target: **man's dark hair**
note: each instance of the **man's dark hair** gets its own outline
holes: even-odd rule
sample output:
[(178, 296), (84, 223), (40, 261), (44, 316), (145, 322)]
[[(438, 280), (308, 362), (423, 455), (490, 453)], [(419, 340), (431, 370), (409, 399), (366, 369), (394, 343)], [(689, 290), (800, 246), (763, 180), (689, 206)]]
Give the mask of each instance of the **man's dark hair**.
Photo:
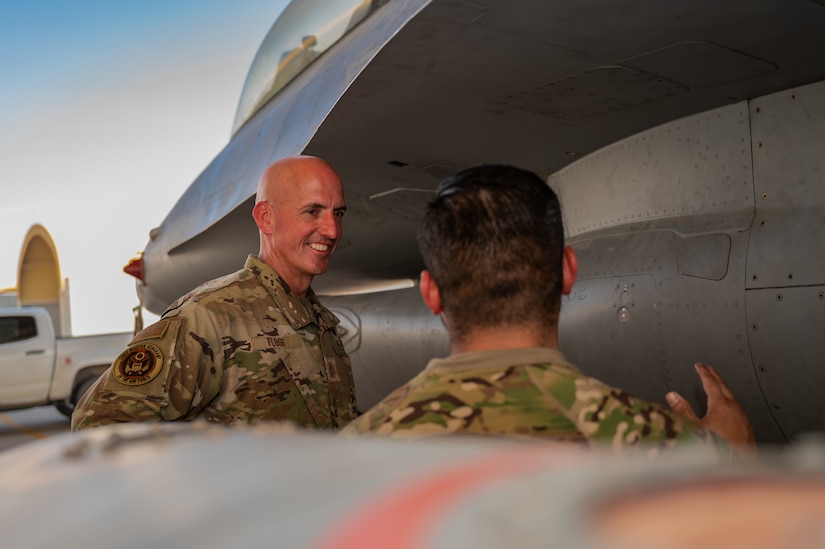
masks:
[(539, 322), (555, 330), (560, 304), (564, 239), (559, 201), (552, 189), (534, 173), (511, 166), (485, 165), (467, 169), (443, 181), (438, 187), (436, 196), (429, 204), (419, 229), (417, 240), (425, 265), (440, 289), (442, 304), (450, 319), (451, 337), (462, 337), (473, 329)]

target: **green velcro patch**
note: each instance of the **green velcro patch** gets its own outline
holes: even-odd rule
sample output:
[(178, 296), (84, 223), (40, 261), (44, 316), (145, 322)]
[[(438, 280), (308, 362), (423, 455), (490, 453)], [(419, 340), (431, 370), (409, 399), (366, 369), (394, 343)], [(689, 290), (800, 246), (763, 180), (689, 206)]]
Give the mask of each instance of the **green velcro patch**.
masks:
[(165, 333), (171, 321), (167, 319), (168, 320), (161, 320), (147, 327), (135, 335), (132, 340), (132, 343), (140, 340), (161, 338)]

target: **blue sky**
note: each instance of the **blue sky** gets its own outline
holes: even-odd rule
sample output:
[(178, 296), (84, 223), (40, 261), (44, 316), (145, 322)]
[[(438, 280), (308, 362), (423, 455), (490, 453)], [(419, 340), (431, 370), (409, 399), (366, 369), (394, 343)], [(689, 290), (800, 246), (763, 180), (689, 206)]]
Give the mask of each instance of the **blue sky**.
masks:
[(63, 277), (69, 280), (73, 333), (79, 335), (132, 329), (132, 309), (137, 303), (133, 279), (120, 270), (145, 245), (151, 228), (158, 226), (179, 196), (228, 141), (243, 80), (257, 48), (287, 2), (282, 0), (181, 0), (126, 2), (79, 0), (0, 0), (0, 227), (0, 289), (15, 286), (18, 260), (25, 233), (37, 222), (50, 232), (58, 251)]

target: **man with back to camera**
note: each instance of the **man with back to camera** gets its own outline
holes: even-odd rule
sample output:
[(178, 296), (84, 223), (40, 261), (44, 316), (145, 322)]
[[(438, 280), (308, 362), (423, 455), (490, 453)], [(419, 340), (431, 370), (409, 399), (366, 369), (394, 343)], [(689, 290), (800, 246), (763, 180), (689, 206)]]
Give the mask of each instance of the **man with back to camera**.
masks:
[(616, 452), (637, 447), (653, 448), (652, 454), (686, 440), (716, 446), (719, 436), (745, 455), (755, 447), (755, 436), (746, 415), (718, 373), (708, 366), (695, 365), (709, 399), (707, 414), (700, 420), (685, 399), (672, 391), (665, 396), (673, 409), (639, 399), (584, 375), (568, 362), (558, 349), (558, 319), (562, 294), (569, 294), (576, 278), (578, 262), (572, 248), (565, 247), (560, 207), (554, 191), (534, 173), (509, 166), (479, 166), (465, 170), (441, 183), (420, 224), (418, 242), (426, 269), (421, 274), (419, 291), (433, 314), (441, 315), (451, 342), (450, 357), (431, 360), (425, 370), (347, 426), (343, 434), (366, 433), (404, 438), (451, 434), (502, 435), (540, 437), (609, 446)]
[(280, 159), (265, 170), (259, 182), (253, 216), (260, 232), (259, 256), (250, 255), (241, 271), (205, 283), (171, 305), (156, 323), (141, 331), (79, 402), (72, 416), (72, 430), (116, 422), (192, 420), (198, 418), (221, 423), (285, 420), (306, 428), (339, 429), (356, 416), (354, 385), (350, 361), (335, 328), (339, 320), (321, 304), (309, 286), (314, 276), (326, 272), (330, 257), (340, 241), (346, 206), (340, 177), (325, 161), (308, 155)]

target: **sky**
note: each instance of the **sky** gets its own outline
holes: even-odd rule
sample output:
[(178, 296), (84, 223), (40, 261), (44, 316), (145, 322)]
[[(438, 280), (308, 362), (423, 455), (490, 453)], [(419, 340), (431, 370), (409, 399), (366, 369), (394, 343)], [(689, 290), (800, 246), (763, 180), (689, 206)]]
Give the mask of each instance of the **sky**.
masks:
[[(138, 3), (101, 0), (0, 0), (0, 289), (16, 287), (18, 263), (25, 235), (34, 224), (42, 224), (55, 242), (63, 278), (68, 280), (73, 336), (133, 330), (133, 307), (138, 304), (134, 279), (121, 268), (145, 247), (150, 230), (160, 224), (181, 194), (228, 142), (246, 72), (263, 38), (288, 0), (144, 0)], [(158, 318), (144, 311), (146, 324)]]

